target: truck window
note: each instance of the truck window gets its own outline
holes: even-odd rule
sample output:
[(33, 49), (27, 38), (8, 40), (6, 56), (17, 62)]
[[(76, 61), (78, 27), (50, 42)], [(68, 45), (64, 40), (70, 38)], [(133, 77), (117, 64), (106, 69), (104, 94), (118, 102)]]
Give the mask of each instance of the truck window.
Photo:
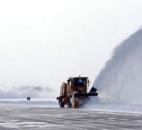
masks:
[(74, 79), (74, 84), (73, 82), (74, 86), (85, 86), (86, 84), (86, 79), (81, 78), (78, 78)]

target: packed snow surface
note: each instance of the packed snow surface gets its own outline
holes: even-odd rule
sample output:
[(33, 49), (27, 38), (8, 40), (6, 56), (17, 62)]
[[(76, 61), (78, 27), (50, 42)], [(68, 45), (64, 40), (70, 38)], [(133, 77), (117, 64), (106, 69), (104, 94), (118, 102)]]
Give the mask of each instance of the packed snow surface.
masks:
[(25, 108), (21, 107), (21, 108), (13, 106), (11, 107), (6, 106), (2, 106), (1, 108), (0, 106), (0, 130), (119, 130), (117, 129), (126, 130), (126, 129), (133, 130), (141, 130), (142, 128), (142, 115), (140, 114), (123, 113), (107, 112), (103, 112), (91, 111), (76, 109), (64, 109), (54, 108), (50, 109), (46, 108), (39, 108), (35, 107), (31, 108)]
[(43, 98), (45, 99), (39, 98), (34, 98), (29, 101), (26, 100), (26, 97), (25, 99), (23, 98), (19, 99), (21, 98), (17, 99), (0, 99), (0, 106), (8, 106), (12, 107), (10, 106), (21, 107), (32, 107), (32, 108), (36, 107), (40, 107), (45, 108), (43, 107), (48, 108), (56, 108), (58, 107), (58, 103), (56, 99), (49, 99)]

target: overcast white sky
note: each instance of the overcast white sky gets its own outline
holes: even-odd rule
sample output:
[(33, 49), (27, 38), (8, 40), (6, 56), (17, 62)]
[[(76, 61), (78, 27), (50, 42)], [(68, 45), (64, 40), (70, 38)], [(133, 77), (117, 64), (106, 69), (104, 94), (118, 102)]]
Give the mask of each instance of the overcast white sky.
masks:
[(0, 87), (7, 87), (25, 85), (38, 85), (49, 86), (54, 89), (58, 88), (60, 84), (70, 76), (78, 76), (79, 74), (83, 76), (88, 76), (93, 82), (105, 63), (110, 57), (115, 47), (124, 39), (141, 27), (142, 23), (142, 0), (0, 0)]

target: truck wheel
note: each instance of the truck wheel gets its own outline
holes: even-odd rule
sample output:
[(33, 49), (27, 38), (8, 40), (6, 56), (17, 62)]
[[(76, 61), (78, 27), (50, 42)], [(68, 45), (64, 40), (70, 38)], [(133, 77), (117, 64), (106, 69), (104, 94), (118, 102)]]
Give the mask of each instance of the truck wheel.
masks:
[(64, 102), (61, 101), (59, 102), (60, 108), (64, 108)]
[(72, 108), (72, 105), (69, 100), (67, 103), (67, 106), (68, 108)]

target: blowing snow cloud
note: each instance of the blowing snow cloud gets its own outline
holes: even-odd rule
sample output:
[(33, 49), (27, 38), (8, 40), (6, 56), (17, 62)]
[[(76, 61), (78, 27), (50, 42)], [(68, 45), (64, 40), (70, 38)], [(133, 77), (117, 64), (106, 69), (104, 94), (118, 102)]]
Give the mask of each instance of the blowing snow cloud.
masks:
[(131, 103), (142, 104), (142, 28), (132, 35), (122, 43), (116, 48), (112, 57), (106, 64), (106, 65), (99, 75), (98, 76), (95, 83), (94, 82), (94, 87), (98, 88), (98, 89), (100, 93), (100, 98), (101, 98), (108, 102), (114, 102), (118, 101), (120, 102)]

